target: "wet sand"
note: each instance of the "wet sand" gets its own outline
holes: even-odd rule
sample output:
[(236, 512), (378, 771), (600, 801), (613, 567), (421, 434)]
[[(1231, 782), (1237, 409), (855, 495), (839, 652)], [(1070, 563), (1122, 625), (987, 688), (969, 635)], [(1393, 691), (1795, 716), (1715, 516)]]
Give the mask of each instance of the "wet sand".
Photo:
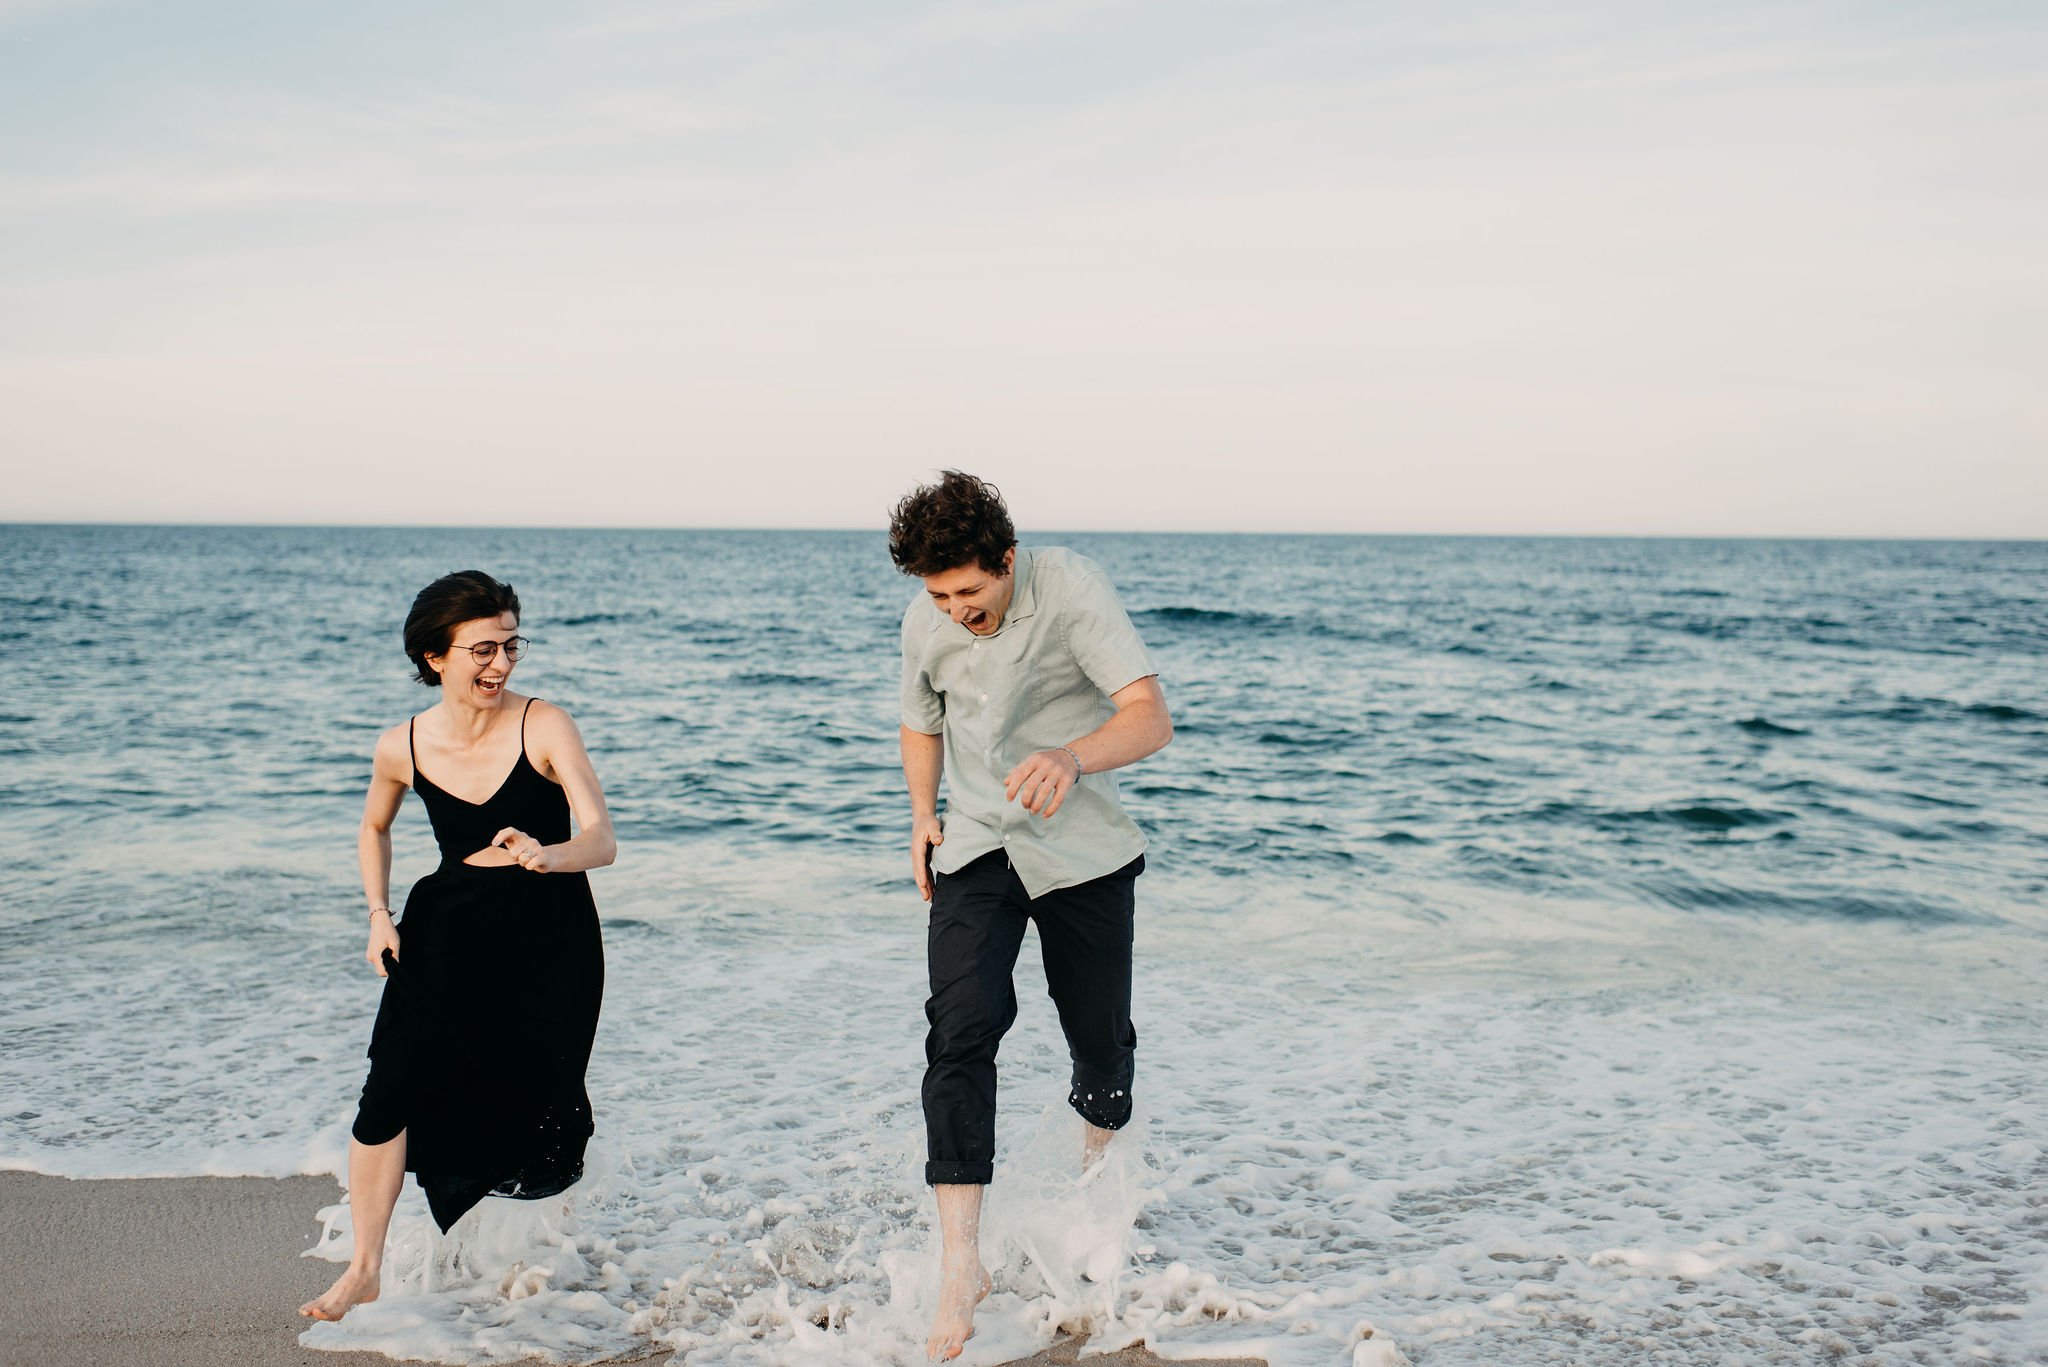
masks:
[[(319, 1233), (310, 1213), (338, 1197), (332, 1179), (181, 1178), (76, 1181), (18, 1172), (0, 1174), (0, 1306), (0, 1363), (70, 1367), (388, 1367), (393, 1360), (375, 1353), (314, 1351), (299, 1347), (297, 1307), (329, 1285), (339, 1265), (298, 1256)], [(1009, 1367), (1045, 1367), (1074, 1361), (1080, 1345), (1066, 1342)], [(1161, 1360), (1139, 1349), (1087, 1360), (1119, 1367), (1165, 1367)], [(669, 1350), (650, 1343), (647, 1354), (615, 1361), (665, 1363)], [(1227, 1367), (1262, 1367), (1252, 1360), (1235, 1359)], [(542, 1367), (538, 1359), (500, 1367)]]

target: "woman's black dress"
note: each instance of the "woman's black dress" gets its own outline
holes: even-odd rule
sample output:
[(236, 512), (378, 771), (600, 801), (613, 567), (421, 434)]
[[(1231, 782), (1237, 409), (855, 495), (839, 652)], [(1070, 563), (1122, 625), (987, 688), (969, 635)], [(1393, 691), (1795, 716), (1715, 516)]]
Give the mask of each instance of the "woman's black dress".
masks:
[(593, 1118), (583, 1080), (601, 1005), (604, 965), (597, 915), (585, 873), (534, 873), (515, 865), (480, 867), (462, 863), (508, 825), (551, 845), (571, 838), (570, 808), (563, 789), (540, 774), (525, 755), (523, 714), (520, 758), (497, 792), (480, 805), (452, 797), (413, 766), (413, 786), (428, 810), (443, 862), (412, 888), (403, 910), (400, 957), (385, 956), (387, 978), (370, 1045), (371, 1065), (352, 1133), (359, 1142), (378, 1145), (406, 1132), (408, 1170), (415, 1173), (443, 1232), (485, 1195), (535, 1199), (559, 1193), (579, 1179)]

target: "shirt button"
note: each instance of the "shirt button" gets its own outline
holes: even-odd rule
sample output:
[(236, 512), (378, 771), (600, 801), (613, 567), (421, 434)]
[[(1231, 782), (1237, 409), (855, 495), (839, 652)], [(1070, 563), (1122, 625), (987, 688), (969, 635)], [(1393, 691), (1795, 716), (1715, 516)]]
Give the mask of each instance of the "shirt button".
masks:
[(987, 693), (982, 693), (980, 696), (980, 701), (984, 702), (988, 702), (989, 696)]

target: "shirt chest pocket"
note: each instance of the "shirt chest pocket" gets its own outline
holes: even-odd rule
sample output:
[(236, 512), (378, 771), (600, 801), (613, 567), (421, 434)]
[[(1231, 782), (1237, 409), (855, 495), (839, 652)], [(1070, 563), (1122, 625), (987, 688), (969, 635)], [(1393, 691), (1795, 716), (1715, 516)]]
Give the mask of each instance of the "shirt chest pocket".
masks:
[(985, 662), (990, 683), (991, 705), (999, 703), (1013, 716), (1031, 711), (1045, 692), (1045, 678), (1049, 661), (1045, 651), (1036, 647), (1027, 634), (1019, 633), (1012, 639), (997, 638), (987, 643), (989, 659)]
[(1029, 644), (1020, 634), (975, 641), (950, 653), (932, 672), (934, 686), (947, 696), (950, 704), (980, 714), (1000, 724), (1020, 707), (1028, 707), (1035, 693), (1035, 673)]

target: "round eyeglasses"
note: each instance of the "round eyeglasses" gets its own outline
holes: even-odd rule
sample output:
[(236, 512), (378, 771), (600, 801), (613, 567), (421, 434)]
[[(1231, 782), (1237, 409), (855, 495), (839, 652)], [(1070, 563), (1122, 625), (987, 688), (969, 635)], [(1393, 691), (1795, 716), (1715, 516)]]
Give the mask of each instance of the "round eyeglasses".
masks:
[(502, 647), (508, 661), (516, 662), (522, 658), (531, 645), (530, 639), (522, 636), (516, 636), (503, 641), (488, 640), (465, 646), (450, 646), (451, 651), (459, 649), (468, 651), (479, 665), (487, 665), (493, 661)]

